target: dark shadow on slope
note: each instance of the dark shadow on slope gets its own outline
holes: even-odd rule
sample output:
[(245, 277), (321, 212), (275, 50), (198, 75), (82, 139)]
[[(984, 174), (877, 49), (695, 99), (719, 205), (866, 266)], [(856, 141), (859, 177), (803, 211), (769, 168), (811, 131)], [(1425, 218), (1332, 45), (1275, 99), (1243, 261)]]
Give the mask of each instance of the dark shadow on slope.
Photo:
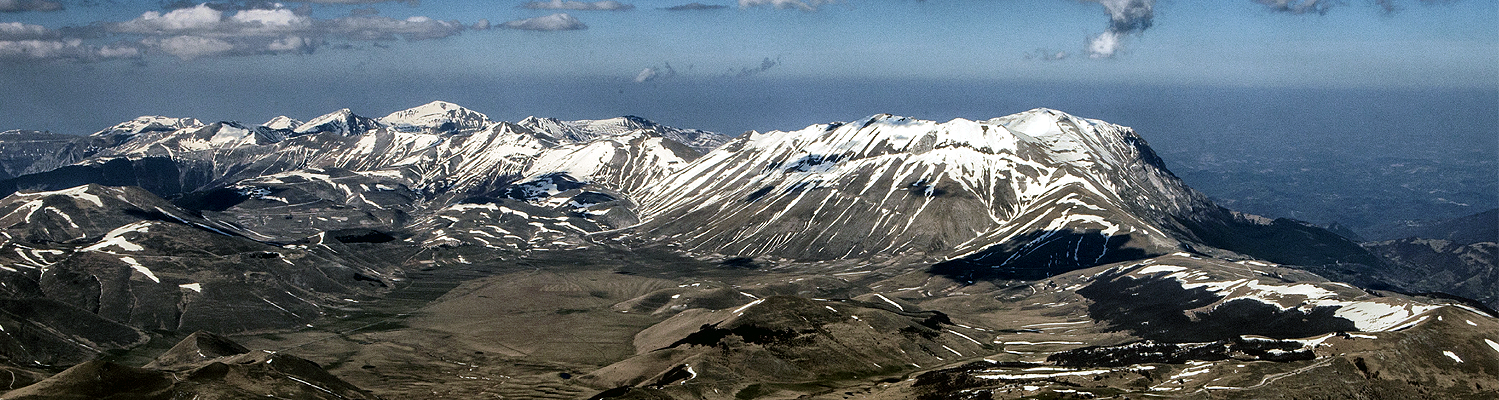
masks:
[(767, 195), (774, 190), (774, 185), (760, 188), (746, 196), (743, 201), (749, 203), (754, 202)]
[(947, 261), (933, 265), (927, 272), (965, 282), (1000, 279), (1036, 280), (1079, 269), (1116, 262), (1147, 258), (1153, 256), (1144, 250), (1125, 246), (1131, 240), (1129, 235), (1108, 236), (1094, 232), (1077, 232), (1066, 229), (1058, 231), (1039, 231), (1017, 237), (962, 258)]
[(579, 181), (565, 173), (550, 173), (529, 181), (515, 184), (503, 189), (504, 197), (524, 201), (529, 201), (551, 196), (551, 192), (561, 192), (583, 187), (587, 184)]
[(45, 172), (24, 175), (0, 181), (0, 198), (19, 191), (55, 191), (93, 183), (106, 186), (138, 186), (165, 199), (179, 195), (188, 187), (194, 186), (197, 182), (185, 182), (179, 165), (174, 161), (161, 157), (148, 157), (134, 160), (119, 157), (100, 164), (68, 166)]
[(1284, 218), (1275, 219), (1268, 224), (1253, 223), (1232, 216), (1225, 210), (1220, 210), (1221, 216), (1200, 221), (1178, 220), (1193, 234), (1200, 238), (1202, 242), (1211, 246), (1246, 254), (1276, 263), (1307, 266), (1316, 266), (1342, 263), (1347, 264), (1381, 265), (1378, 258), (1352, 241), (1327, 230), (1302, 222)]
[(812, 154), (803, 157), (789, 164), (784, 168), (784, 172), (788, 173), (797, 172), (806, 172), (810, 171), (814, 168), (824, 164), (836, 163), (845, 157), (838, 154), (828, 155)]
[(233, 207), (251, 198), (251, 196), (239, 190), (224, 187), (188, 193), (173, 201), (174, 204), (185, 209), (196, 211), (208, 211), (221, 212)]
[(1205, 313), (1191, 313), (1187, 311), (1210, 305), (1219, 301), (1223, 297), (1204, 288), (1185, 289), (1176, 279), (1140, 279), (1115, 272), (1098, 276), (1093, 283), (1076, 292), (1092, 301), (1089, 307), (1089, 317), (1110, 323), (1113, 329), (1126, 330), (1145, 339), (1167, 342), (1202, 342), (1234, 339), (1242, 335), (1257, 335), (1281, 339), (1313, 336), (1332, 332), (1357, 330), (1352, 321), (1333, 316), (1338, 307), (1317, 307), (1308, 312), (1295, 309), (1285, 309), (1253, 299), (1237, 299), (1226, 302)]

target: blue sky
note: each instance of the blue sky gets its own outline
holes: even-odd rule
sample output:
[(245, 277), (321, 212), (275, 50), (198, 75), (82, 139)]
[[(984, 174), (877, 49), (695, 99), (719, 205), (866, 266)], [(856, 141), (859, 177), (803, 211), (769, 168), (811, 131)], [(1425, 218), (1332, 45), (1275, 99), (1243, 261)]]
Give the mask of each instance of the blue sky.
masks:
[[(530, 115), (585, 119), (637, 114), (675, 125), (736, 133), (743, 130), (792, 129), (812, 123), (852, 119), (874, 112), (913, 113), (922, 118), (989, 118), (1037, 106), (1101, 109), (1099, 119), (1130, 119), (1095, 97), (1125, 89), (1157, 94), (1156, 87), (1301, 88), (1312, 90), (1439, 90), (1489, 93), (1499, 89), (1499, 3), (1473, 0), (1234, 0), (1212, 1), (1095, 0), (928, 0), (924, 1), (704, 0), (692, 10), (666, 10), (691, 1), (361, 1), (189, 3), (45, 0), (0, 0), (0, 128), (86, 133), (144, 113), (260, 123), (282, 113), (303, 120), (343, 107), (374, 117), (436, 99), (453, 100), (499, 119), (514, 120)], [(1076, 96), (1045, 95), (1047, 85)], [(1009, 82), (1029, 89), (1005, 94)]]

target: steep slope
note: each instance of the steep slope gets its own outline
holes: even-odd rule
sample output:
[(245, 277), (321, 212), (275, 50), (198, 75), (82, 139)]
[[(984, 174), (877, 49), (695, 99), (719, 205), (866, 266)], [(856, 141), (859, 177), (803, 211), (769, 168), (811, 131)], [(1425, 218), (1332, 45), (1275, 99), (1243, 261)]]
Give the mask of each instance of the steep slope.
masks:
[[(388, 289), (398, 278), (395, 265), (374, 265), (350, 261), (310, 245), (281, 247), (245, 239), (236, 228), (196, 216), (138, 188), (89, 185), (56, 192), (17, 193), (0, 200), (0, 287), (5, 315), (19, 326), (46, 326), (50, 335), (5, 335), (18, 345), (6, 348), (2, 358), (26, 364), (50, 365), (80, 362), (110, 349), (133, 347), (145, 341), (131, 329), (168, 331), (206, 329), (230, 333), (299, 327), (356, 298), (364, 298)], [(87, 338), (62, 347), (67, 352), (37, 345), (59, 337)], [(65, 315), (76, 323), (46, 322)]]
[(294, 136), (323, 133), (342, 136), (356, 135), (382, 126), (378, 121), (354, 114), (350, 109), (345, 108), (318, 117), (308, 121), (292, 129)]
[(638, 197), (644, 208), (644, 222), (633, 231), (638, 244), (664, 240), (699, 255), (770, 256), (801, 260), (863, 259), (897, 256), (910, 260), (943, 261), (942, 273), (974, 279), (1036, 279), (1077, 268), (1186, 250), (1215, 253), (1224, 249), (1286, 263), (1309, 265), (1378, 262), (1355, 244), (1315, 227), (1289, 221), (1270, 221), (1221, 209), (1172, 175), (1139, 135), (1128, 128), (1044, 108), (984, 121), (955, 120), (941, 123), (880, 114), (857, 122), (813, 126), (794, 132), (749, 133), (724, 145)]
[(111, 141), (103, 138), (51, 133), (46, 132), (13, 130), (0, 132), (0, 179), (9, 179), (21, 175), (46, 171), (77, 162), (93, 154)]
[[(980, 122), (958, 119), (945, 124), (884, 115), (848, 124), (817, 125), (797, 132), (747, 133), (709, 154), (641, 198), (649, 218), (639, 229), (643, 237), (678, 241), (688, 250), (739, 255), (766, 254), (798, 259), (860, 258), (878, 254), (923, 254), (930, 259), (944, 259), (1029, 234), (1075, 233), (1099, 237), (1100, 247), (1123, 245), (1158, 253), (1173, 250), (1183, 235), (1170, 219), (1211, 205), (1168, 173), (1136, 134), (1126, 128), (1042, 109), (1003, 118)], [(1095, 259), (1076, 262), (1096, 262), (1105, 251), (1096, 251)]]

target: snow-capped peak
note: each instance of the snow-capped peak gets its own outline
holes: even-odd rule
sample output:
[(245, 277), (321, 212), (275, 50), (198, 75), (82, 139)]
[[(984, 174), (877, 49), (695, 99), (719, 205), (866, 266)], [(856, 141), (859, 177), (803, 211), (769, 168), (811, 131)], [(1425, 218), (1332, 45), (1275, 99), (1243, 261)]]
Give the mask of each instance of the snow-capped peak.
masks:
[(186, 128), (205, 126), (202, 122), (193, 118), (174, 118), (162, 116), (142, 116), (129, 121), (123, 122), (95, 133), (92, 136), (121, 135), (134, 135), (145, 132), (158, 131), (171, 131)]
[(363, 133), (368, 130), (380, 127), (379, 121), (356, 115), (348, 107), (333, 112), (313, 119), (296, 127), (293, 131), (295, 135), (300, 135), (318, 133), (331, 133), (345, 136)]
[(266, 128), (274, 130), (290, 130), (302, 125), (304, 122), (285, 116), (278, 116), (260, 125)]
[(486, 115), (463, 107), (456, 104), (443, 101), (434, 101), (420, 106), (396, 112), (379, 119), (379, 121), (399, 131), (407, 132), (428, 131), (442, 132), (484, 128), (492, 123)]

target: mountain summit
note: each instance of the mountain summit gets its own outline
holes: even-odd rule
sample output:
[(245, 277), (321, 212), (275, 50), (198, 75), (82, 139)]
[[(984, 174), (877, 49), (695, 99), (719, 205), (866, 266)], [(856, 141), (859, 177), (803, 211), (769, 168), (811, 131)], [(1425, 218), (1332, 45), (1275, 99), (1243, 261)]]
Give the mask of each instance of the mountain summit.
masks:
[(378, 119), (379, 122), (401, 132), (428, 132), (437, 133), (481, 129), (492, 123), (487, 116), (452, 103), (441, 101), (435, 101), (423, 105), (395, 112)]

